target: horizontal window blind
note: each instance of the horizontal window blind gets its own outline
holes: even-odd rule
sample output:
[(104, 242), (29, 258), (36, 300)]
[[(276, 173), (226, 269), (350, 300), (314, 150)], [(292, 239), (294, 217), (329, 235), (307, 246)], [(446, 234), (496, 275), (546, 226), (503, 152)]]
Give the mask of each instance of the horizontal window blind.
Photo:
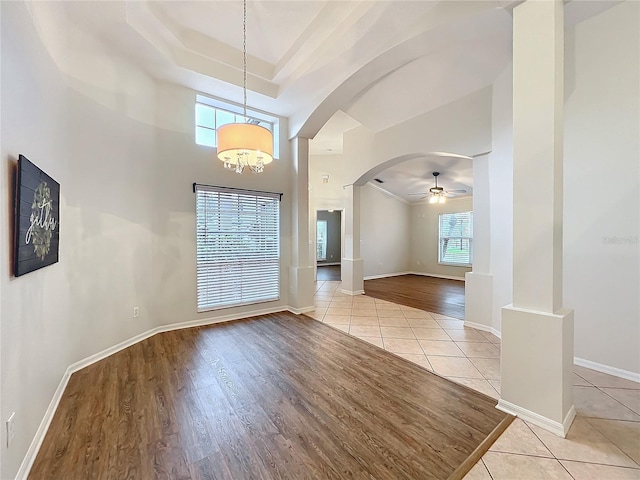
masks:
[(473, 217), (473, 212), (461, 212), (459, 213), (444, 213), (439, 215), (439, 263), (444, 264), (467, 266), (472, 264)]
[(221, 308), (278, 300), (280, 291), (280, 248), (279, 219), (280, 193), (257, 192), (221, 187), (195, 185), (196, 201), (197, 283), (197, 308), (199, 312)]

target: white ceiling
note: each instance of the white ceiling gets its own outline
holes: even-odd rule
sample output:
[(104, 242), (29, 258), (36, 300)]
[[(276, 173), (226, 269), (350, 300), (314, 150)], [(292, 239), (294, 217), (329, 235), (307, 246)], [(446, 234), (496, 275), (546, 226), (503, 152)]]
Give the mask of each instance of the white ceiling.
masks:
[[(346, 111), (352, 117), (376, 132), (385, 129), (451, 102), (491, 84), (511, 60), (511, 32), (505, 29), (495, 34), (481, 39), (450, 45), (415, 60), (396, 70), (364, 92)], [(410, 91), (410, 95), (400, 93)]]
[[(314, 19), (326, 5), (325, 1), (270, 1), (266, 2), (247, 2), (247, 50), (253, 56), (275, 66), (295, 44)], [(177, 28), (186, 32), (191, 30), (212, 38), (238, 51), (242, 51), (242, 2), (238, 1), (213, 2), (193, 1), (160, 1), (153, 4), (162, 17), (170, 20)]]
[[(247, 2), (247, 37), (249, 103), (251, 107), (286, 116), (313, 111), (337, 89), (365, 67), (392, 51), (396, 62), (381, 62), (358, 90), (328, 115), (327, 120), (338, 108), (347, 112), (354, 100), (394, 70), (428, 54), (433, 54), (433, 62), (438, 61), (437, 52), (454, 44), (510, 30), (510, 17), (498, 0), (346, 1), (265, 0)], [(32, 2), (35, 10), (63, 9), (75, 27), (84, 28), (158, 78), (179, 83), (216, 96), (241, 102), (242, 70), (242, 3), (238, 1), (115, 1), (106, 2)], [(384, 112), (365, 112), (355, 106), (361, 124), (381, 125), (380, 121), (370, 117), (384, 115)], [(436, 64), (429, 70), (428, 60), (423, 60), (419, 69), (435, 72), (452, 66)], [(382, 87), (378, 87), (371, 95), (378, 95)], [(398, 74), (399, 80), (406, 80), (406, 75)], [(482, 74), (482, 83), (491, 74)], [(504, 58), (502, 48), (497, 63)]]
[[(473, 192), (473, 160), (469, 158), (449, 156), (440, 156), (430, 155), (430, 156), (409, 160), (387, 169), (375, 176), (384, 183), (380, 184), (373, 179), (370, 183), (391, 193), (409, 203), (415, 203), (428, 200), (427, 196), (430, 188), (435, 186), (433, 172), (439, 172), (438, 185), (446, 190), (467, 190), (453, 196), (458, 197), (472, 196)], [(425, 195), (413, 195), (423, 193)]]
[(334, 155), (343, 153), (343, 137), (346, 132), (361, 125), (362, 124), (341, 110), (338, 110), (322, 128), (310, 143), (310, 153), (313, 155)]
[[(312, 139), (312, 154), (335, 154), (342, 152), (342, 132), (360, 125), (379, 131), (441, 106), (491, 84), (511, 59), (511, 10), (518, 0), (382, 0), (372, 1), (250, 0), (247, 13), (248, 103), (251, 108), (289, 117), (290, 135), (302, 134)], [(107, 2), (31, 2), (31, 8), (40, 21), (64, 15), (75, 29), (83, 29), (157, 79), (184, 85), (206, 94), (242, 103), (242, 2), (238, 0), (195, 1), (115, 0)], [(442, 171), (443, 187), (471, 189), (470, 162), (449, 161), (441, 157), (408, 162), (380, 174), (388, 180), (382, 187), (404, 198), (404, 193), (429, 189), (433, 170)], [(572, 0), (566, 7), (567, 23), (575, 23), (600, 12), (618, 1)]]

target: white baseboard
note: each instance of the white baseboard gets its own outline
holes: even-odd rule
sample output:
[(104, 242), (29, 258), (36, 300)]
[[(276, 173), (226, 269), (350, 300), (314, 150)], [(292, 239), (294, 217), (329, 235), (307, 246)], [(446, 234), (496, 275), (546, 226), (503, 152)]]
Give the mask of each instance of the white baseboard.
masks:
[(68, 382), (72, 374), (86, 367), (150, 337), (158, 333), (213, 324), (284, 311), (289, 311), (295, 314), (305, 313), (314, 310), (314, 306), (298, 309), (288, 306), (272, 307), (272, 308), (228, 315), (217, 317), (159, 326), (137, 335), (70, 365), (65, 372), (56, 390), (16, 475), (15, 480), (26, 480), (41, 446)]
[(290, 311), (292, 307), (286, 306), (281, 306), (257, 310), (253, 310), (249, 312), (229, 314), (222, 316), (184, 322), (171, 324), (158, 327), (155, 329), (159, 333), (188, 328), (199, 326), (203, 326), (257, 316), (286, 311)]
[(629, 371), (606, 365), (591, 361), (576, 357), (574, 357), (574, 364), (580, 366), (611, 375), (621, 378), (640, 383), (640, 373)]
[(434, 274), (430, 273), (420, 272), (410, 271), (412, 272), (408, 272), (405, 274), (411, 274), (415, 275), (432, 277), (445, 279), (454, 280), (465, 282), (465, 278), (463, 277), (452, 276), (446, 275)]
[(210, 325), (239, 319), (285, 311), (291, 311), (291, 307), (286, 306), (282, 306), (242, 313), (235, 313), (217, 317), (213, 317), (159, 326), (149, 330), (117, 344), (77, 362), (71, 365), (68, 370), (71, 374), (77, 371), (133, 345), (154, 335), (160, 333), (200, 326)]
[(465, 277), (460, 277), (444, 275), (435, 274), (422, 272), (408, 271), (403, 272), (399, 272), (368, 276), (367, 276), (362, 279), (367, 280), (371, 280), (390, 277), (406, 275), (415, 275), (454, 280), (465, 282)]
[(311, 312), (315, 310), (315, 306), (310, 306), (297, 309), (299, 308), (288, 307), (288, 311), (296, 315), (298, 315), (307, 313)]
[(411, 272), (406, 271), (408, 272), (400, 272), (383, 274), (377, 275), (367, 276), (362, 279), (364, 280), (370, 280), (384, 278), (399, 276), (411, 274)]
[(563, 421), (563, 430), (566, 434), (562, 437), (564, 438), (569, 431), (574, 420), (577, 414), (575, 407), (575, 405), (571, 405), (571, 407), (569, 411), (565, 417)]
[(362, 290), (351, 291), (349, 290), (341, 289), (341, 293), (353, 296), (360, 295), (364, 295), (366, 291)]
[[(580, 366), (596, 371), (614, 376), (639, 383), (640, 383), (640, 373), (629, 371), (591, 361), (577, 357), (574, 357), (574, 364)], [(464, 326), (491, 333), (501, 339), (501, 332), (494, 328), (485, 325), (467, 321), (465, 319)]]
[(464, 322), (464, 326), (491, 333), (499, 338), (501, 338), (501, 332), (496, 329), (492, 327), (474, 322), (472, 322), (465, 320)]
[(528, 422), (538, 426), (555, 434), (560, 437), (565, 438), (576, 415), (575, 407), (572, 405), (569, 411), (565, 417), (562, 423), (549, 419), (541, 415), (518, 406), (502, 399), (500, 399), (497, 404), (496, 408), (504, 412), (518, 417)]
[(69, 367), (65, 372), (57, 388), (33, 439), (21, 464), (15, 477), (15, 480), (26, 480), (45, 437), (56, 410), (67, 385), (71, 375)]

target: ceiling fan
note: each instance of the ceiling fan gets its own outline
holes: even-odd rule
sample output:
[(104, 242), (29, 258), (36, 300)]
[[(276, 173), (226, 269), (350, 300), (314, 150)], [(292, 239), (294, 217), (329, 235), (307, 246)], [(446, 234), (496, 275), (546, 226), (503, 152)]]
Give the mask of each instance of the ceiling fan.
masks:
[(408, 195), (421, 195), (421, 199), (429, 197), (429, 203), (445, 203), (445, 199), (456, 196), (458, 194), (463, 194), (468, 192), (464, 189), (450, 190), (446, 190), (442, 187), (438, 187), (438, 176), (441, 174), (438, 172), (432, 172), (435, 179), (435, 186), (430, 188), (428, 192), (418, 193), (411, 193)]

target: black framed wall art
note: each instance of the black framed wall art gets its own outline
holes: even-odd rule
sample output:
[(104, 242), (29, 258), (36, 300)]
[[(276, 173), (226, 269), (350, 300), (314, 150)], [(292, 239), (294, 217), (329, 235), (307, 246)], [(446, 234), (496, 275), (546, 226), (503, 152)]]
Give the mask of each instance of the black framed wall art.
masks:
[(14, 258), (14, 273), (17, 277), (52, 264), (58, 262), (60, 218), (59, 211), (60, 185), (23, 155), (19, 155), (17, 171), (16, 188)]

